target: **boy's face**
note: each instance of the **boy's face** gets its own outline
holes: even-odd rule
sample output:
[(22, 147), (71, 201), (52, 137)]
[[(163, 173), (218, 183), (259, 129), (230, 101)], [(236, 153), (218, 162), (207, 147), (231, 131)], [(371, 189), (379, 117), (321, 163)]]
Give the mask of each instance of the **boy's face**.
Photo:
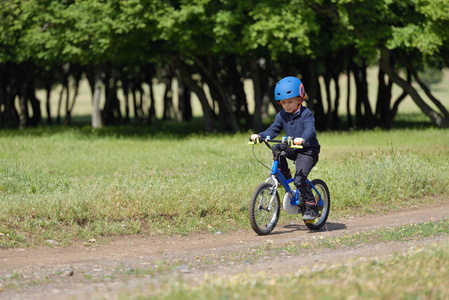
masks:
[(302, 102), (300, 97), (299, 97), (288, 98), (290, 99), (281, 100), (280, 102), (283, 108), (286, 112), (291, 113), (295, 112), (300, 103)]

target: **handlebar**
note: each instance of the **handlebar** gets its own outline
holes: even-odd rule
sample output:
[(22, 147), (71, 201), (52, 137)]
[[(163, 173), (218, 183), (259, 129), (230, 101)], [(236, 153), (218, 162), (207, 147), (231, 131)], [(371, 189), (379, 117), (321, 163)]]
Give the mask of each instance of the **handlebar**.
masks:
[(282, 140), (279, 140), (271, 139), (269, 136), (264, 139), (260, 138), (257, 138), (253, 141), (250, 140), (248, 144), (251, 145), (256, 145), (262, 143), (260, 142), (265, 142), (268, 146), (268, 142), (279, 143), (287, 144), (290, 148), (297, 149), (303, 149), (303, 145), (295, 145), (293, 142), (293, 138), (291, 137), (282, 137)]

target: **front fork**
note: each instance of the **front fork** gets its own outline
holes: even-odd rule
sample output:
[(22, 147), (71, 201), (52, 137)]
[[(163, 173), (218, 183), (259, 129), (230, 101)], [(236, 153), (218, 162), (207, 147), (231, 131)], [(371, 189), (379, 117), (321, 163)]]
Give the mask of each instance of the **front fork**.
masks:
[(273, 185), (273, 196), (275, 195), (278, 186), (281, 185), (285, 188), (286, 193), (289, 193), (291, 198), (292, 199), (292, 204), (297, 205), (299, 205), (299, 192), (298, 190), (294, 191), (290, 188), (289, 183), (290, 183), (294, 180), (293, 178), (288, 180), (286, 180), (281, 172), (278, 167), (279, 162), (277, 161), (279, 160), (274, 160), (273, 163), (270, 176), (269, 177), (266, 181), (267, 182), (271, 182)]

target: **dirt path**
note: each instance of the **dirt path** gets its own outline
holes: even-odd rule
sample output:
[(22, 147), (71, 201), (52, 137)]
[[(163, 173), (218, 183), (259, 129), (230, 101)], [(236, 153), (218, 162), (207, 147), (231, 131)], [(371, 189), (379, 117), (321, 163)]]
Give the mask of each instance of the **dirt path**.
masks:
[[(251, 231), (243, 231), (221, 234), (204, 234), (185, 237), (126, 237), (117, 239), (106, 245), (81, 245), (69, 248), (52, 248), (0, 250), (0, 299), (65, 299), (69, 297), (77, 299), (113, 298), (121, 291), (131, 292), (137, 288), (141, 290), (146, 286), (152, 286), (175, 276), (183, 276), (186, 280), (201, 281), (206, 275), (219, 276), (229, 276), (244, 272), (256, 273), (260, 271), (282, 274), (294, 273), (305, 267), (327, 266), (339, 263), (348, 263), (356, 260), (387, 256), (421, 246), (430, 240), (402, 243), (392, 243), (363, 246), (337, 250), (325, 249), (314, 253), (310, 252), (295, 256), (283, 254), (267, 260), (250, 261), (245, 260), (229, 261), (219, 258), (230, 253), (241, 253), (249, 249), (269, 243), (273, 245), (289, 242), (297, 243), (315, 239), (377, 229), (446, 218), (449, 214), (449, 199), (444, 199), (429, 207), (421, 208), (414, 208), (382, 215), (359, 217), (347, 220), (329, 219), (325, 229), (317, 232), (310, 232), (301, 221), (279, 225), (270, 236), (257, 236)], [(145, 274), (137, 275), (138, 271), (143, 269), (147, 270)], [(160, 270), (156, 274), (150, 270)]]

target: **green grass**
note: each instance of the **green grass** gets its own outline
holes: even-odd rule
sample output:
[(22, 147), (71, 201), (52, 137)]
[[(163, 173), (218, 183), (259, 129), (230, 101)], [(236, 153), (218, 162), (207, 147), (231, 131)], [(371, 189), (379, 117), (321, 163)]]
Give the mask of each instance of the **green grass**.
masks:
[[(92, 131), (89, 126), (61, 127), (45, 127), (23, 130), (4, 130), (0, 132), (0, 234), (0, 247), (4, 248), (44, 244), (47, 239), (56, 240), (60, 245), (69, 245), (75, 240), (97, 238), (100, 242), (109, 236), (129, 234), (187, 234), (192, 232), (245, 230), (249, 228), (247, 217), (247, 203), (253, 189), (267, 177), (268, 171), (253, 158), (251, 148), (247, 143), (249, 133), (234, 134), (207, 134), (197, 130), (200, 120), (195, 120), (184, 128), (175, 124), (157, 124), (147, 127), (113, 127)], [(431, 202), (431, 195), (449, 195), (449, 142), (447, 130), (427, 128), (346, 132), (338, 133), (318, 133), (322, 149), (320, 161), (309, 178), (321, 178), (329, 184), (332, 201), (331, 217), (371, 213), (412, 205), (421, 201)], [(258, 146), (255, 150), (257, 156), (266, 164), (271, 164), (271, 155), (266, 147)], [(281, 214), (281, 222), (295, 217)]]

